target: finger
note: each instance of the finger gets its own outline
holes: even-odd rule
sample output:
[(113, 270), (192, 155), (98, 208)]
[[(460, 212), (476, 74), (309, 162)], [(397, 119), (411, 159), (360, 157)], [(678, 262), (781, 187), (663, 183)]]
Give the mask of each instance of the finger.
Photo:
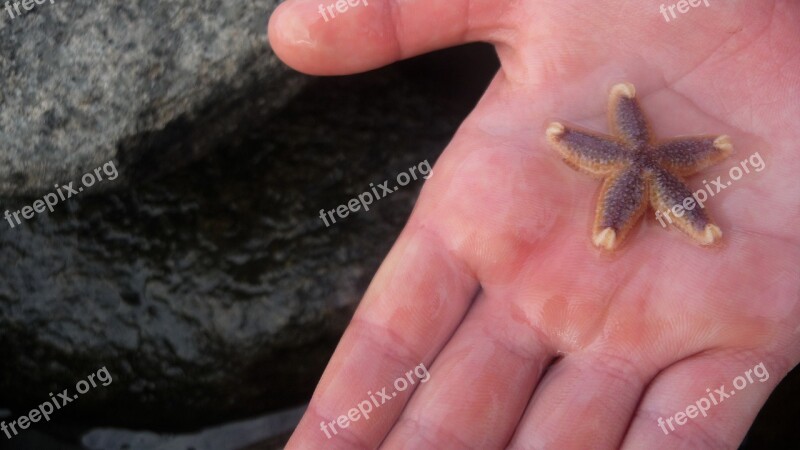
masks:
[(379, 270), (323, 375), (306, 412), (286, 449), (326, 448), (331, 449), (376, 448), (396, 420), (416, 385), (400, 391), (395, 382), (422, 364), (427, 367), (461, 321), (477, 289), (477, 283), (468, 270), (432, 230), (432, 225), (423, 226), (413, 217)]
[(540, 383), (509, 447), (512, 449), (568, 448), (616, 449), (622, 440), (629, 421), (634, 412), (646, 385), (658, 371), (657, 367), (640, 360), (635, 360), (628, 355), (586, 350), (581, 353), (570, 354), (550, 367)]
[(658, 376), (646, 393), (626, 436), (622, 448), (626, 449), (719, 448), (737, 448), (764, 402), (780, 380), (789, 370), (788, 363), (749, 352), (731, 350), (695, 356), (670, 367)]
[(479, 40), (488, 40), (500, 13), (504, 8), (489, 0), (416, 0), (410, 1), (388, 0), (292, 0), (280, 5), (269, 19), (268, 36), (272, 48), (283, 61), (296, 69), (307, 73), (321, 75), (348, 74), (367, 70), (430, 51)]
[(500, 449), (505, 447), (513, 432), (547, 363), (555, 356), (550, 347), (527, 321), (519, 319), (525, 316), (510, 298), (488, 298), (481, 293), (461, 326), (432, 364), (430, 381), (419, 388), (381, 448), (386, 449), (413, 448), (431, 448)]

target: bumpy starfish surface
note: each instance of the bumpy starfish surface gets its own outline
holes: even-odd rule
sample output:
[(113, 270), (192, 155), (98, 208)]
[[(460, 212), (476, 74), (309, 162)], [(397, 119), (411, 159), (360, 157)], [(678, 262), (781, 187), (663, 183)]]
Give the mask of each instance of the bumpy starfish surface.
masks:
[[(692, 198), (692, 194), (682, 179), (720, 161), (729, 155), (733, 148), (728, 135), (684, 137), (658, 142), (654, 139), (642, 110), (636, 99), (634, 85), (622, 82), (611, 89), (609, 104), (609, 121), (613, 137), (571, 128), (557, 122), (550, 124), (546, 132), (548, 140), (570, 166), (605, 179), (598, 202), (593, 229), (593, 241), (596, 246), (610, 250), (615, 249), (646, 210), (648, 202), (655, 211), (664, 213)], [(721, 230), (711, 222), (702, 207), (685, 208), (683, 215), (673, 215), (670, 222), (704, 246), (712, 244), (722, 238)]]

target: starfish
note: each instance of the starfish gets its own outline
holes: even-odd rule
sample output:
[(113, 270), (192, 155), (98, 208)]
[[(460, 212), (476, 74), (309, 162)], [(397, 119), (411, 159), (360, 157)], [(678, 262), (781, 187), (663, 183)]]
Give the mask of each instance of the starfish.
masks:
[(613, 136), (603, 135), (566, 126), (557, 122), (551, 123), (546, 132), (548, 140), (569, 166), (604, 179), (597, 206), (593, 229), (593, 244), (610, 251), (616, 249), (647, 208), (648, 204), (658, 213), (666, 212), (679, 205), (684, 209), (683, 215), (674, 214), (671, 223), (702, 245), (711, 245), (721, 238), (722, 232), (709, 218), (702, 207), (687, 207), (694, 203), (692, 194), (685, 184), (683, 177), (689, 176), (726, 158), (734, 150), (728, 135), (680, 137), (663, 141), (656, 141), (635, 95), (635, 87), (629, 83), (620, 83), (611, 88), (609, 103), (609, 122)]

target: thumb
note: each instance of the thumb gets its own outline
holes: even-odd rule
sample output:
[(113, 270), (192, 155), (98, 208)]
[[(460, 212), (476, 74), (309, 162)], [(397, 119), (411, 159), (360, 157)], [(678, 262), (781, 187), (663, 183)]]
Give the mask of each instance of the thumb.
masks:
[(287, 64), (300, 71), (317, 75), (333, 75), (355, 73), (379, 67), (406, 58), (434, 50), (474, 41), (489, 40), (489, 33), (493, 30), (504, 7), (489, 0), (289, 0), (278, 7), (271, 17), (268, 28), (269, 41), (276, 54)]

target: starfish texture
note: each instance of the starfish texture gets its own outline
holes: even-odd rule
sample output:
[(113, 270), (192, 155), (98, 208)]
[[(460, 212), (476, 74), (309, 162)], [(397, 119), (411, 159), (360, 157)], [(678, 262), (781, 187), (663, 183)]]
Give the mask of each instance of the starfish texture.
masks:
[[(650, 204), (656, 212), (666, 213), (693, 198), (682, 178), (693, 174), (726, 158), (733, 148), (728, 135), (683, 137), (662, 141), (655, 140), (635, 95), (635, 87), (629, 83), (620, 83), (611, 88), (609, 104), (609, 121), (613, 137), (571, 128), (557, 122), (550, 124), (546, 132), (548, 140), (569, 166), (604, 179), (597, 207), (593, 229), (593, 241), (596, 246), (610, 250), (616, 249)], [(685, 208), (683, 215), (673, 214), (670, 222), (702, 245), (711, 245), (722, 237), (721, 229), (712, 223), (702, 207)]]

